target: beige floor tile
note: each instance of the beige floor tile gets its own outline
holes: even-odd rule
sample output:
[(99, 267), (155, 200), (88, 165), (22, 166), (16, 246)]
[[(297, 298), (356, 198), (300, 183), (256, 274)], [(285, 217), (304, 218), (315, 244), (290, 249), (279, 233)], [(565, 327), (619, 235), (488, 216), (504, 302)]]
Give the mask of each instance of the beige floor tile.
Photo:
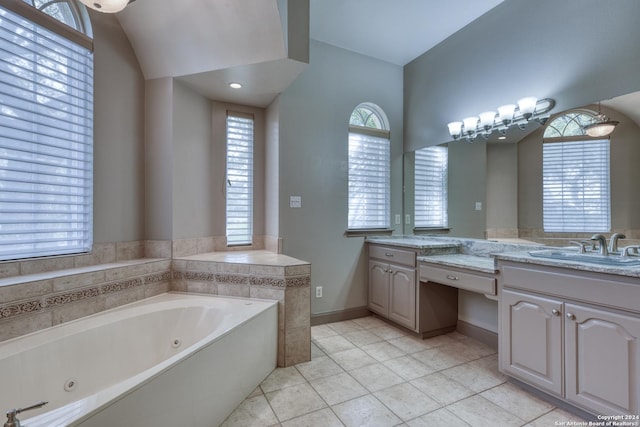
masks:
[(434, 373), (429, 375), (419, 378), (410, 382), (413, 385), (433, 399), (443, 405), (448, 405), (455, 402), (473, 395), (475, 393), (469, 389), (445, 376), (440, 373)]
[(311, 357), (312, 359), (317, 357), (326, 356), (326, 352), (325, 354), (314, 342), (311, 342)]
[(327, 324), (333, 330), (342, 335), (346, 333), (361, 330), (364, 328), (352, 320), (346, 320), (348, 321), (343, 321)]
[(396, 426), (402, 421), (381, 403), (371, 395), (368, 395), (333, 406), (332, 408), (339, 418), (348, 427), (387, 427)]
[(328, 325), (324, 324), (325, 325), (320, 325), (312, 326), (311, 329), (311, 335), (312, 339), (324, 338), (326, 337), (338, 335), (338, 334), (335, 330), (331, 329)]
[(408, 355), (386, 361), (382, 364), (407, 381), (419, 378), (434, 372), (433, 368), (429, 367)]
[(395, 338), (387, 341), (391, 344), (397, 347), (403, 351), (408, 354), (426, 350), (426, 349), (431, 348), (421, 339), (416, 337), (410, 336), (402, 336), (404, 337)]
[(385, 341), (381, 342), (372, 344), (362, 347), (365, 352), (374, 358), (378, 361), (383, 362), (387, 360), (399, 357), (406, 355), (404, 351), (393, 345)]
[(440, 407), (440, 404), (423, 393), (409, 383), (402, 383), (374, 393), (374, 396), (379, 400), (396, 415), (404, 421), (407, 421), (417, 417), (423, 415)]
[(447, 369), (461, 364), (470, 361), (464, 354), (457, 353), (451, 350), (449, 345), (442, 346), (411, 354), (412, 357), (432, 368), (436, 371)]
[(377, 363), (376, 359), (372, 357), (360, 348), (356, 348), (347, 350), (331, 354), (331, 358), (344, 369), (348, 371), (372, 364)]
[(249, 398), (261, 395), (263, 394), (263, 392), (260, 387), (256, 387), (258, 388), (254, 389), (255, 390), (246, 397)]
[(450, 412), (446, 408), (442, 408), (407, 422), (407, 427), (471, 427), (470, 425)]
[(504, 383), (506, 381), (506, 377), (498, 372), (490, 369), (483, 369), (478, 366), (473, 361), (441, 371), (442, 374), (456, 381), (477, 393), (478, 393)]
[(517, 427), (522, 426), (523, 421), (495, 404), (479, 395), (476, 395), (447, 406), (447, 409), (455, 415), (474, 427)]
[(343, 425), (331, 409), (326, 408), (290, 420), (282, 423), (282, 427), (343, 427)]
[(307, 362), (295, 365), (299, 372), (309, 381), (343, 372), (343, 369), (327, 356), (322, 356)]
[(577, 423), (586, 421), (580, 417), (558, 408), (556, 408), (550, 412), (532, 421), (525, 426), (528, 427), (540, 427), (559, 426), (566, 425), (570, 421)]
[(267, 400), (264, 395), (254, 397), (250, 398), (244, 400), (224, 422), (220, 427), (245, 427), (249, 426), (256, 427), (270, 426), (279, 423)]
[(305, 383), (266, 393), (265, 395), (277, 417), (281, 421), (285, 421), (326, 407), (325, 403), (322, 399), (309, 384)]
[(290, 386), (306, 382), (305, 379), (294, 366), (283, 368), (276, 368), (260, 385), (260, 387), (264, 393), (266, 393)]
[(373, 392), (404, 382), (404, 380), (398, 375), (380, 363), (375, 363), (377, 364), (369, 365), (349, 372), (356, 380), (370, 391)]
[(374, 316), (368, 316), (360, 318), (354, 319), (352, 320), (359, 325), (364, 329), (369, 329), (377, 327), (389, 325), (386, 322)]
[(371, 344), (384, 341), (383, 339), (367, 330), (356, 331), (347, 333), (342, 336), (347, 339), (355, 345), (361, 347)]
[(340, 335), (331, 336), (324, 338), (315, 339), (314, 341), (325, 353), (329, 354), (337, 352), (351, 349), (356, 348), (355, 345)]
[(399, 329), (385, 324), (385, 325), (369, 329), (369, 331), (380, 337), (385, 340), (402, 337), (408, 335), (404, 332)]
[(428, 348), (434, 348), (455, 343), (458, 341), (447, 334), (444, 335), (440, 335), (433, 337), (424, 339), (423, 342)]
[(525, 421), (531, 421), (549, 412), (554, 409), (555, 406), (536, 397), (516, 386), (510, 383), (506, 383), (485, 391), (480, 394), (483, 397), (510, 412)]
[(343, 373), (315, 380), (310, 382), (312, 386), (316, 391), (325, 401), (329, 405), (334, 405), (358, 397), (368, 394), (368, 391), (347, 373)]

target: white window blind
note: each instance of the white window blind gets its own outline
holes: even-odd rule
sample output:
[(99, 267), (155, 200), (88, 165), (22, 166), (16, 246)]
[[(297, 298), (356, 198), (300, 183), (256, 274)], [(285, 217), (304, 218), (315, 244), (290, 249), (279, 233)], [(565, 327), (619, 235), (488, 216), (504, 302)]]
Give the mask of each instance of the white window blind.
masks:
[(85, 252), (90, 250), (92, 244), (93, 172), (93, 60), (90, 51), (71, 42), (4, 8), (0, 8), (0, 260)]
[(434, 146), (421, 149), (415, 152), (414, 182), (414, 227), (439, 227), (443, 228), (448, 226), (448, 151), (447, 147)]
[(253, 159), (254, 125), (252, 117), (234, 113), (229, 113), (227, 119), (227, 183), (226, 206), (226, 233), (228, 245), (247, 245), (252, 243), (253, 231)]
[(543, 207), (545, 232), (606, 232), (610, 230), (609, 140), (590, 140), (586, 141), (548, 142), (543, 144)]
[[(348, 229), (382, 229), (390, 227), (390, 141), (388, 137), (376, 136), (374, 132), (369, 133), (359, 133), (351, 131), (349, 135), (348, 164), (348, 195), (349, 199), (348, 212)], [(383, 131), (377, 134), (389, 134)]]

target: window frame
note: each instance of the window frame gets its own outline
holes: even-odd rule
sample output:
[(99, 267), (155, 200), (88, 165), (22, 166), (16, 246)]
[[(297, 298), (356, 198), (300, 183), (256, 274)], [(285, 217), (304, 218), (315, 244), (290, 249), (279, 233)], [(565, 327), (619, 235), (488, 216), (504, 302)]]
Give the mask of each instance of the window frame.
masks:
[[(585, 134), (583, 126), (592, 122), (596, 114), (585, 110), (575, 110), (555, 117), (547, 126), (544, 133), (542, 152), (542, 227), (544, 233), (588, 233), (611, 232), (611, 184), (610, 141), (609, 137), (590, 137)], [(586, 208), (593, 212), (590, 216)], [(559, 202), (560, 206), (551, 206)]]
[[(362, 103), (353, 110), (349, 120), (348, 151), (347, 234), (354, 234), (370, 232), (386, 232), (392, 230), (391, 225), (391, 137), (387, 118), (383, 111), (373, 103)], [(382, 199), (382, 209), (378, 205), (373, 201)], [(371, 170), (371, 166), (377, 166), (376, 170)]]
[(71, 26), (90, 31), (90, 22), (83, 6), (65, 0), (42, 5), (51, 12), (67, 5), (65, 16), (74, 22), (62, 22), (37, 9), (34, 5), (17, 0), (10, 0), (2, 5), (2, 19), (8, 28), (16, 27), (21, 31), (3, 30), (4, 59), (2, 68), (8, 77), (3, 80), (2, 92), (6, 102), (0, 114), (0, 140), (1, 152), (0, 179), (6, 182), (0, 195), (3, 218), (0, 222), (1, 260), (16, 260), (87, 253), (93, 248), (93, 70), (92, 39)]
[[(415, 151), (414, 156), (414, 230), (429, 230), (440, 229), (445, 230), (449, 228), (448, 217), (448, 146), (444, 145), (426, 147)], [(421, 214), (417, 211), (422, 208), (427, 209), (430, 199), (428, 194), (422, 194), (422, 190), (419, 191), (419, 185), (430, 185), (434, 188), (432, 192), (439, 192), (439, 202), (442, 206), (437, 215), (442, 221), (429, 223), (425, 222), (420, 222)], [(422, 155), (434, 151), (440, 151), (424, 157)], [(424, 196), (424, 201), (418, 199)], [(431, 174), (429, 172), (430, 168), (433, 170)], [(424, 170), (419, 165), (424, 165)], [(424, 193), (428, 192), (425, 188)]]
[[(254, 217), (253, 212), (254, 208), (255, 188), (254, 178), (255, 172), (255, 115), (227, 110), (225, 145), (226, 149), (225, 172), (226, 188), (225, 197), (225, 234), (228, 247), (253, 245), (254, 235)], [(234, 121), (251, 123), (251, 140), (242, 140), (250, 143), (250, 147), (243, 147), (241, 143), (232, 147), (240, 156), (247, 155), (247, 149), (250, 150), (249, 158), (240, 159), (239, 165), (244, 163), (249, 173), (244, 176), (237, 176), (240, 171), (236, 169), (230, 170), (230, 121)], [(236, 201), (241, 201), (245, 195), (247, 199), (244, 204), (236, 204), (236, 207), (243, 208), (245, 215), (230, 211), (230, 198)], [(232, 184), (232, 179), (236, 182), (245, 183), (247, 192), (237, 191)], [(247, 224), (243, 228), (235, 227), (243, 221)], [(229, 177), (231, 171), (236, 178)], [(232, 228), (239, 228), (243, 233), (237, 231)]]

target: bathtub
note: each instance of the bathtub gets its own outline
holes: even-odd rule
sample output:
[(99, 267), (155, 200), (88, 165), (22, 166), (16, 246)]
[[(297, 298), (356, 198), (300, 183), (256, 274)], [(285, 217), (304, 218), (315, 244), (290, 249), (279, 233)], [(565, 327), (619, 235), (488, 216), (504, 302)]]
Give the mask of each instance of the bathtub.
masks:
[(23, 427), (83, 426), (88, 427), (127, 426), (140, 427), (186, 426), (211, 427), (219, 425), (246, 396), (250, 394), (275, 367), (277, 358), (277, 302), (273, 301), (173, 293), (167, 293), (0, 343), (0, 403), (3, 411), (27, 406), (42, 400), (49, 402), (45, 407), (18, 415)]

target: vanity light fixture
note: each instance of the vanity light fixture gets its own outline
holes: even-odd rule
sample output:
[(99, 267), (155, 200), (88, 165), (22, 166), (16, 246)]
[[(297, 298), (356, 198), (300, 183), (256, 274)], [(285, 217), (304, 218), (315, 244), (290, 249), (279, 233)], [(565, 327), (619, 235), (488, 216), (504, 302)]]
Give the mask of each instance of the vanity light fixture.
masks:
[(469, 142), (473, 142), (478, 135), (487, 140), (494, 131), (498, 131), (501, 135), (505, 135), (510, 126), (516, 125), (521, 129), (525, 129), (528, 122), (534, 120), (541, 124), (545, 124), (549, 117), (547, 114), (555, 105), (555, 101), (549, 98), (539, 99), (532, 97), (526, 97), (521, 99), (515, 104), (508, 104), (498, 107), (497, 112), (493, 111), (488, 111), (480, 113), (478, 117), (470, 117), (466, 118), (462, 121), (451, 122), (448, 125), (450, 135), (456, 140), (464, 137)]
[(586, 134), (592, 137), (602, 137), (607, 136), (612, 133), (615, 128), (619, 123), (618, 121), (609, 120), (609, 118), (601, 112), (600, 101), (598, 104), (598, 113), (594, 118), (592, 123), (583, 127)]
[(84, 5), (94, 10), (105, 13), (115, 13), (119, 12), (124, 9), (127, 5), (136, 0), (80, 0)]
[(233, 82), (229, 83), (229, 86), (234, 89), (238, 89), (242, 88), (242, 84), (236, 82)]

